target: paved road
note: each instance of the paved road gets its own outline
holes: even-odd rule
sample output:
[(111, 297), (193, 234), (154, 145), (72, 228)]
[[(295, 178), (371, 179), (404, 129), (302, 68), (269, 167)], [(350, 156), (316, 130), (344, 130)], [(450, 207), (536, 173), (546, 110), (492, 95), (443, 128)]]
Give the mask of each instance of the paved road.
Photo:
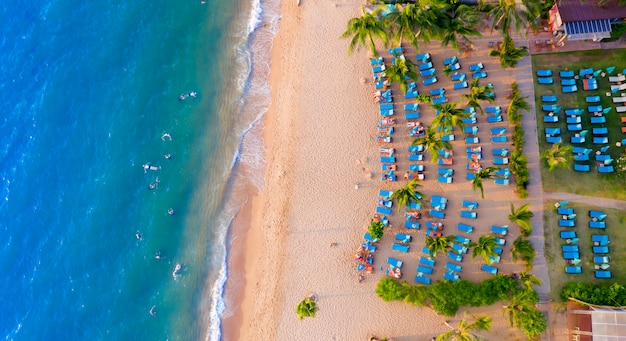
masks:
[(596, 206), (607, 208), (611, 208), (615, 209), (626, 210), (626, 201), (606, 198), (593, 197), (563, 192), (544, 192), (543, 195), (545, 199), (565, 200), (565, 201), (582, 203), (585, 204), (592, 204)]

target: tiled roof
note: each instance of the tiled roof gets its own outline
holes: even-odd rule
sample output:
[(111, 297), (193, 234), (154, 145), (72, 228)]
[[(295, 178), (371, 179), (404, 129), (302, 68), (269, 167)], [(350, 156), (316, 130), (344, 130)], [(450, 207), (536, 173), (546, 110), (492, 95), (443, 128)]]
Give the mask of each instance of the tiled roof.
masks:
[(560, 15), (563, 22), (585, 21), (605, 19), (615, 19), (626, 18), (626, 6), (618, 6), (618, 0), (610, 0), (606, 5), (599, 7), (597, 4), (598, 0), (588, 0), (584, 1), (576, 0), (557, 0), (557, 7)]

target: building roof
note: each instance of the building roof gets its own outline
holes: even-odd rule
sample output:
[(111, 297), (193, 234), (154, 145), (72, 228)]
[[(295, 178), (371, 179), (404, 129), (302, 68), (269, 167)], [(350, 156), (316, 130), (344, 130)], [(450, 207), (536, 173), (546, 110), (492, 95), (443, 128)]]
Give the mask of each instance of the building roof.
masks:
[(605, 19), (617, 19), (626, 18), (626, 6), (618, 6), (618, 0), (611, 0), (605, 5), (600, 8), (597, 4), (598, 0), (588, 0), (583, 2), (579, 0), (557, 0), (556, 5), (563, 22), (587, 21)]

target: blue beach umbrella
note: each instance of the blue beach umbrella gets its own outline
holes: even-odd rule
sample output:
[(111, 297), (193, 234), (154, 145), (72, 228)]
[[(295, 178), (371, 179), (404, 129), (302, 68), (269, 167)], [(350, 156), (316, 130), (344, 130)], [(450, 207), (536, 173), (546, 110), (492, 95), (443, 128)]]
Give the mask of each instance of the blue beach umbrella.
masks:
[(609, 66), (611, 67), (607, 67), (606, 71), (608, 74), (612, 74), (616, 68), (615, 66)]

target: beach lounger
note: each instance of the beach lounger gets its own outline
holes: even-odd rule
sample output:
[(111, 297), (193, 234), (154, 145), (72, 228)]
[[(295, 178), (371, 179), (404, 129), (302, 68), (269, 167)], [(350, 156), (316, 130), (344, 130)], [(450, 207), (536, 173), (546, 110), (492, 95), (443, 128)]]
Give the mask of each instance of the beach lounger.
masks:
[(441, 140), (444, 141), (454, 141), (455, 139), (455, 135), (453, 134), (447, 134), (449, 135), (445, 135), (441, 136)]
[(495, 106), (497, 107), (486, 107), (485, 110), (486, 113), (494, 114), (498, 114), (501, 113), (502, 110), (500, 106)]
[(423, 165), (422, 165), (413, 164), (409, 165), (409, 170), (412, 172), (423, 172), (425, 170), (425, 166)]
[(566, 71), (561, 71), (559, 72), (559, 76), (563, 78), (573, 78), (575, 75), (574, 71), (570, 70), (564, 70)]
[(579, 116), (583, 114), (584, 112), (584, 110), (579, 108), (572, 108), (570, 109), (565, 109), (565, 114), (569, 116)]
[(446, 176), (450, 176), (454, 175), (454, 169), (448, 168), (438, 168), (438, 175)]
[(469, 137), (465, 138), (465, 143), (468, 144), (478, 144), (479, 142), (479, 138), (477, 137)]
[(604, 127), (599, 127), (601, 128), (592, 128), (592, 133), (595, 135), (604, 135), (608, 134), (608, 128)]
[(507, 141), (507, 137), (505, 136), (493, 136), (491, 139), (492, 143), (506, 143)]
[(462, 82), (466, 80), (466, 76), (465, 73), (455, 73), (451, 75), (451, 80), (454, 81)]
[(626, 96), (620, 96), (618, 97), (613, 97), (612, 99), (614, 104), (615, 103), (626, 103)]
[(399, 251), (399, 252), (408, 253), (409, 251), (409, 246), (407, 245), (403, 245), (395, 243), (392, 246), (392, 250)]
[(421, 265), (417, 267), (416, 270), (418, 273), (427, 274), (431, 274), (433, 273), (433, 269), (429, 267), (423, 266), (421, 266)]
[(445, 89), (443, 88), (439, 88), (435, 89), (431, 89), (429, 92), (431, 96), (441, 96), (445, 94)]
[(488, 273), (495, 275), (498, 273), (498, 269), (492, 266), (486, 265), (488, 264), (484, 264), (481, 266), (481, 270)]
[(414, 229), (419, 230), (420, 228), (420, 224), (419, 222), (405, 221), (405, 228), (410, 229)]
[(451, 272), (446, 272), (444, 275), (444, 279), (447, 280), (454, 281), (458, 281), (459, 279), (459, 275), (455, 274)]
[(498, 127), (494, 128), (490, 128), (490, 134), (493, 135), (502, 135), (506, 134), (506, 128), (502, 127)]
[(477, 213), (473, 211), (461, 211), (460, 216), (463, 218), (473, 219), (477, 219)]
[(386, 215), (390, 215), (392, 214), (392, 210), (390, 208), (382, 207), (377, 207), (376, 209), (376, 213), (378, 213)]
[(478, 64), (473, 64), (469, 66), (470, 71), (475, 72), (483, 69), (483, 67), (484, 67), (482, 63), (476, 63)]
[(562, 138), (559, 136), (549, 136), (547, 137), (546, 138), (546, 142), (549, 143), (553, 144), (560, 143), (562, 142)]
[(460, 70), (461, 66), (460, 63), (456, 62), (458, 63), (456, 63), (449, 65), (449, 69), (452, 71), (456, 71)]
[(395, 239), (400, 242), (405, 244), (410, 242), (412, 238), (412, 236), (410, 235), (399, 233), (398, 232), (395, 236)]
[(551, 116), (548, 115), (544, 116), (544, 122), (547, 123), (557, 123), (559, 120), (558, 116)]
[(537, 75), (540, 77), (552, 76), (552, 70), (547, 69), (543, 69), (541, 70), (537, 70)]
[(487, 119), (488, 123), (493, 123), (502, 122), (503, 120), (502, 116), (499, 114), (495, 115), (491, 115), (487, 116)]
[(478, 208), (479, 205), (478, 202), (475, 202), (466, 200), (462, 200), (462, 207), (466, 208), (470, 210), (474, 210), (474, 209)]
[(361, 247), (368, 251), (368, 252), (372, 253), (376, 251), (376, 246), (370, 244), (369, 240), (368, 242), (361, 244)]
[(452, 242), (451, 247), (452, 249), (458, 253), (462, 253), (464, 254), (468, 252), (468, 248), (465, 246), (459, 244), (453, 243)]
[(574, 220), (564, 219), (560, 219), (559, 222), (559, 226), (564, 227), (575, 227), (575, 222)]
[(370, 233), (365, 233), (364, 236), (364, 238), (366, 241), (374, 243), (379, 241), (378, 239), (374, 239), (371, 235)]
[(472, 241), (468, 238), (460, 235), (456, 235), (455, 237), (456, 242), (457, 242), (465, 246), (466, 246)]
[(579, 266), (566, 266), (565, 271), (568, 274), (578, 274), (582, 273), (582, 268)]
[(448, 201), (447, 198), (436, 195), (433, 195), (431, 198), (431, 206), (436, 207), (434, 208), (438, 207), (441, 209), (445, 209)]
[(547, 111), (549, 112), (558, 110), (561, 107), (556, 104), (544, 104), (542, 105), (542, 109), (543, 111)]
[(438, 175), (437, 180), (439, 183), (444, 183), (451, 184), (453, 182), (453, 178), (450, 176), (439, 176)]
[(626, 76), (622, 74), (620, 74), (616, 76), (609, 76), (609, 82), (622, 82), (626, 81)]
[(465, 126), (463, 130), (464, 133), (467, 134), (477, 135), (478, 131), (479, 128), (476, 126)]
[(594, 95), (596, 96), (587, 96), (586, 98), (586, 102), (589, 103), (599, 103), (601, 100), (600, 96)]
[(572, 86), (576, 85), (576, 80), (574, 79), (562, 79), (561, 81), (561, 85), (564, 86)]
[(478, 72), (474, 73), (472, 75), (473, 78), (478, 79), (484, 78), (488, 77), (488, 76), (487, 72), (483, 71)]
[(405, 119), (409, 120), (413, 120), (421, 118), (420, 117), (420, 113), (418, 112), (408, 112), (406, 113), (405, 114)]
[(396, 268), (402, 268), (403, 262), (399, 260), (390, 257), (388, 258), (387, 259), (387, 264), (388, 264)]
[(436, 218), (440, 219), (444, 219), (445, 217), (445, 212), (441, 211), (439, 211), (431, 209), (429, 212), (430, 216)]
[(603, 221), (590, 221), (589, 226), (590, 228), (601, 229), (605, 229), (606, 227), (606, 223)]
[(454, 252), (450, 251), (447, 255), (449, 259), (450, 259), (457, 262), (462, 262), (463, 260), (463, 256)]
[(571, 230), (568, 230), (564, 231), (560, 231), (560, 238), (565, 239), (571, 239), (576, 238), (576, 232)]
[(376, 65), (380, 65), (383, 64), (383, 57), (380, 57), (376, 58), (370, 58), (370, 63), (372, 66)]
[(562, 87), (562, 91), (565, 93), (572, 93), (577, 91), (578, 90), (576, 85), (572, 85), (570, 86), (564, 86)]
[(506, 236), (508, 232), (508, 228), (496, 226), (495, 225), (491, 227), (491, 232), (492, 232), (499, 235)]
[(425, 63), (430, 61), (431, 57), (430, 53), (424, 53), (420, 54), (417, 54), (416, 59), (418, 62)]
[(602, 124), (606, 123), (606, 118), (603, 116), (591, 116), (590, 119), (590, 123), (593, 124)]
[(421, 284), (430, 285), (431, 283), (431, 279), (422, 275), (422, 276), (418, 273), (415, 277), (415, 281)]
[(562, 251), (565, 252), (579, 252), (579, 248), (578, 245), (563, 245), (562, 247)]
[(603, 162), (611, 159), (611, 155), (605, 154), (596, 154), (595, 156), (595, 160), (599, 162)]
[(601, 144), (608, 144), (609, 140), (608, 141), (608, 137), (593, 137), (593, 143), (598, 145)]
[(456, 272), (462, 272), (462, 266), (454, 263), (448, 262), (446, 264), (446, 269)]
[(588, 172), (590, 171), (590, 167), (589, 165), (581, 164), (577, 164), (575, 163), (573, 167), (574, 171), (583, 172)]
[(544, 130), (546, 135), (555, 136), (557, 136), (561, 134), (560, 128), (545, 128)]
[(610, 260), (608, 256), (594, 256), (593, 258), (595, 263), (603, 264), (610, 263)]
[(389, 54), (393, 55), (398, 54), (403, 54), (403, 50), (402, 47), (392, 47), (394, 48), (389, 48)]
[(580, 255), (579, 252), (564, 252), (563, 254), (563, 258), (566, 260), (580, 259)]
[(580, 124), (568, 124), (567, 126), (567, 130), (570, 131), (581, 131), (582, 129), (582, 125)]
[(605, 246), (609, 244), (610, 242), (608, 235), (592, 235), (592, 242), (599, 244), (597, 245), (600, 246)]
[(458, 58), (456, 56), (452, 56), (452, 57), (447, 58), (443, 60), (444, 67), (458, 62)]
[(429, 258), (421, 257), (419, 261), (419, 264), (425, 265), (430, 267), (434, 267), (435, 263), (435, 261)]
[(551, 77), (539, 77), (538, 79), (538, 83), (541, 84), (553, 84), (554, 82), (553, 78)]
[(424, 248), (423, 246), (421, 252), (428, 256), (430, 256), (431, 255), (430, 250), (428, 247), (424, 246)]
[(415, 210), (421, 209), (421, 204), (417, 202), (410, 201), (407, 205), (410, 209), (414, 209)]
[(456, 83), (453, 85), (453, 89), (456, 90), (465, 89), (463, 88), (468, 88), (468, 84), (467, 81), (461, 81), (463, 82)]
[(600, 105), (591, 105), (589, 106), (588, 107), (588, 112), (591, 113), (597, 112), (601, 112), (603, 111), (603, 107)]
[(507, 158), (503, 158), (497, 157), (495, 158), (494, 159), (494, 164), (497, 165), (507, 165), (509, 163), (509, 159)]
[(426, 85), (431, 85), (435, 83), (437, 83), (438, 80), (436, 76), (434, 76), (432, 77), (423, 79), (423, 83)]
[(605, 270), (596, 270), (595, 273), (595, 277), (601, 279), (608, 279), (612, 277), (612, 275), (611, 271)]
[(417, 98), (418, 94), (419, 96), (419, 91), (418, 93), (417, 89), (411, 89), (406, 92), (404, 96), (406, 100), (407, 99)]
[(433, 66), (432, 62), (429, 62), (425, 63), (419, 64), (419, 70), (422, 71), (427, 70), (433, 68)]
[(542, 95), (541, 98), (543, 102), (556, 102), (557, 100), (557, 96), (553, 95)]
[(509, 185), (509, 180), (505, 178), (495, 178), (494, 181), (495, 184), (502, 185)]
[(608, 246), (593, 246), (592, 249), (593, 253), (596, 254), (607, 254), (609, 253), (609, 249)]
[(626, 112), (626, 106), (618, 106), (617, 108), (616, 106), (616, 110), (618, 113), (622, 113)]
[(496, 240), (496, 244), (500, 246), (504, 246), (506, 244), (506, 240), (504, 238), (496, 237), (495, 240)]
[(458, 229), (459, 230), (464, 232), (468, 234), (470, 234), (472, 233), (474, 229), (473, 226), (461, 223), (458, 223), (457, 227)]
[(418, 110), (419, 106), (419, 104), (417, 103), (409, 103), (404, 105), (404, 110), (406, 111), (410, 111), (414, 112)]
[(431, 77), (435, 75), (436, 73), (436, 69), (434, 68), (429, 68), (431, 69), (424, 70), (420, 72), (420, 75), (425, 78), (426, 77)]
[(434, 104), (442, 104), (447, 102), (447, 98), (444, 96), (440, 97), (438, 97), (431, 99), (431, 102)]
[[(570, 142), (573, 144), (581, 144), (586, 142), (586, 140), (585, 136), (580, 136), (579, 134), (575, 134), (579, 136), (571, 136), (570, 138)], [(588, 161), (589, 159), (588, 155), (583, 155), (579, 158), (581, 159), (576, 159), (576, 155), (575, 157), (575, 161)]]
[(423, 161), (424, 157), (423, 154), (409, 154), (408, 156), (408, 160), (411, 161)]
[(499, 168), (494, 174), (501, 177), (508, 178), (511, 174), (509, 168)]
[(492, 155), (495, 156), (506, 156), (509, 154), (509, 150), (506, 148), (497, 148), (492, 150)]
[(395, 156), (382, 157), (381, 155), (380, 162), (383, 163), (395, 163), (396, 161), (396, 160)]
[(570, 215), (575, 213), (573, 208), (559, 207), (557, 209), (557, 213), (561, 215)]
[(598, 220), (602, 220), (606, 218), (606, 213), (602, 211), (589, 210), (589, 216), (592, 218), (597, 218)]

